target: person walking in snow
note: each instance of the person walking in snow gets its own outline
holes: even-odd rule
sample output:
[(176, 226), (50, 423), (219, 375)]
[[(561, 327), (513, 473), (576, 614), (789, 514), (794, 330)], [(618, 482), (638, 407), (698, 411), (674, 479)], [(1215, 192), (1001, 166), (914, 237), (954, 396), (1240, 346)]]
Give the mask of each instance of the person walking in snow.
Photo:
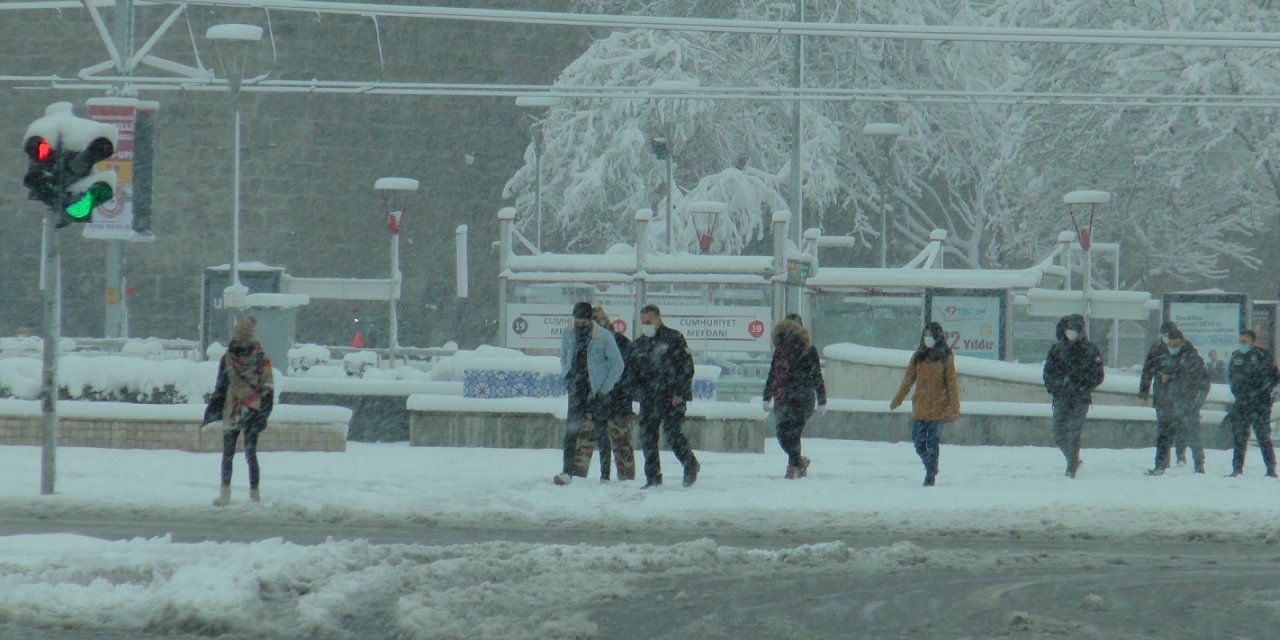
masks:
[[(1172, 320), (1166, 320), (1160, 325), (1160, 339), (1151, 345), (1145, 357), (1140, 379), (1138, 398), (1139, 405), (1143, 407), (1149, 406), (1153, 392), (1158, 391), (1159, 381), (1156, 374), (1160, 364), (1169, 354), (1168, 345), (1170, 332), (1178, 328)], [(1187, 444), (1182, 434), (1178, 433), (1174, 437), (1174, 445), (1176, 452), (1176, 462), (1179, 467), (1187, 463), (1186, 452)]]
[(260, 470), (256, 453), (259, 434), (265, 429), (274, 406), (274, 389), (272, 365), (262, 346), (255, 338), (256, 317), (247, 316), (234, 324), (229, 345), (219, 362), (214, 392), (210, 397), (204, 416), (204, 424), (221, 422), (223, 426), (223, 453), (221, 461), (221, 481), (219, 497), (212, 502), (216, 506), (225, 506), (230, 502), (232, 469), (238, 439), (243, 435), (243, 450), (248, 467), (251, 502), (260, 502), (259, 484)]
[(683, 486), (690, 487), (697, 481), (700, 465), (681, 429), (687, 405), (693, 398), (692, 387), (694, 368), (690, 350), (684, 337), (680, 332), (663, 324), (659, 307), (650, 303), (641, 309), (641, 336), (633, 342), (631, 363), (634, 367), (636, 389), (640, 394), (640, 440), (644, 457), (645, 489), (661, 485), (663, 480), (659, 452), (659, 426), (667, 444), (684, 467)]
[(1145, 473), (1154, 476), (1162, 475), (1168, 468), (1170, 449), (1178, 434), (1182, 434), (1192, 451), (1195, 473), (1204, 474), (1204, 451), (1200, 437), (1200, 411), (1210, 389), (1209, 373), (1204, 361), (1190, 341), (1186, 339), (1179, 329), (1173, 328), (1168, 333), (1168, 353), (1157, 365), (1155, 373), (1158, 379), (1153, 398), (1157, 416), (1157, 430), (1155, 466)]
[[(631, 340), (621, 333), (613, 331), (608, 315), (602, 306), (595, 306), (591, 320), (613, 336), (624, 363), (624, 370), (621, 378), (610, 393), (607, 415), (607, 428), (612, 457), (616, 466), (618, 481), (635, 480), (635, 455), (632, 441), (631, 418), (634, 414), (632, 406), (633, 398), (631, 375), (632, 366), (627, 365)], [(596, 446), (594, 435), (582, 430), (578, 439), (575, 455), (575, 468), (585, 474)], [(604, 451), (601, 458), (601, 481), (607, 481), (610, 477), (609, 451)]]
[(1058, 341), (1049, 349), (1043, 369), (1042, 379), (1046, 389), (1052, 397), (1053, 425), (1054, 440), (1066, 459), (1066, 477), (1075, 478), (1080, 464), (1079, 456), (1081, 436), (1091, 399), (1091, 394), (1104, 380), (1103, 360), (1099, 348), (1087, 339), (1083, 315), (1071, 314), (1059, 319), (1056, 329)]
[(811, 342), (809, 332), (797, 321), (786, 319), (775, 325), (772, 335), (774, 350), (763, 393), (763, 409), (767, 412), (774, 410), (777, 441), (789, 458), (784, 479), (806, 478), (811, 459), (801, 455), (801, 435), (807, 421), (816, 412), (820, 415), (826, 412), (826, 392), (817, 351)]
[(586, 302), (577, 302), (572, 309), (572, 326), (562, 334), (560, 359), (568, 396), (566, 431), (563, 443), (562, 471), (553, 477), (554, 484), (568, 485), (573, 475), (585, 476), (588, 459), (580, 470), (575, 462), (577, 443), (584, 420), (591, 420), (596, 441), (602, 460), (602, 477), (607, 476), (609, 464), (609, 443), (607, 428), (610, 393), (621, 377), (624, 369), (623, 359), (610, 333), (592, 322), (592, 306)]
[(1270, 352), (1258, 346), (1256, 332), (1247, 329), (1239, 332), (1237, 349), (1230, 358), (1227, 376), (1227, 381), (1235, 400), (1229, 415), (1233, 438), (1233, 453), (1231, 478), (1243, 475), (1244, 462), (1251, 428), (1256, 436), (1268, 477), (1277, 478), (1275, 453), (1271, 436), (1272, 391), (1280, 381), (1280, 373)]
[(930, 323), (923, 329), (920, 342), (911, 357), (899, 388), (890, 404), (890, 410), (896, 410), (914, 385), (912, 413), (912, 439), (917, 453), (924, 465), (926, 474), (923, 485), (927, 487), (934, 486), (939, 472), (938, 466), (942, 433), (944, 424), (956, 420), (960, 414), (960, 400), (953, 354), (947, 342), (943, 327), (936, 321)]

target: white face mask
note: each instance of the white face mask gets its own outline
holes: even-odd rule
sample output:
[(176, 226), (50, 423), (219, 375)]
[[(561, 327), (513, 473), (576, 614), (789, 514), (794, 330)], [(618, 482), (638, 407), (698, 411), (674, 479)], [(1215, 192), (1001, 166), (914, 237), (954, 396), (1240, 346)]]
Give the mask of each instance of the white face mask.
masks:
[(931, 336), (924, 336), (923, 341), (924, 345), (928, 348), (932, 348), (935, 346), (936, 342), (935, 338)]
[(1079, 332), (1073, 329), (1068, 329), (1064, 331), (1065, 338), (1070, 341), (1076, 341), (1079, 337)]
[(1167, 335), (1162, 335), (1161, 338), (1162, 343), (1166, 345), (1169, 343), (1169, 339)]
[(640, 328), (640, 332), (642, 336), (647, 337), (653, 337), (656, 335), (656, 331), (657, 327), (654, 325), (641, 324)]

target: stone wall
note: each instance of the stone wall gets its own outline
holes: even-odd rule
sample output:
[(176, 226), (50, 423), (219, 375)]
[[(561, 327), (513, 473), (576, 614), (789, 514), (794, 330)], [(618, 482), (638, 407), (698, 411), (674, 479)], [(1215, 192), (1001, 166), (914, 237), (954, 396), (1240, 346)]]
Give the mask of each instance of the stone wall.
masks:
[[(565, 420), (542, 413), (504, 413), (410, 411), (410, 446), (519, 448), (536, 449), (562, 449), (565, 430)], [(683, 431), (694, 451), (763, 453), (765, 440), (772, 432), (772, 427), (761, 420), (731, 419), (714, 419), (686, 416)], [(639, 425), (633, 418), (632, 425), (633, 445), (639, 448)], [(660, 446), (667, 448), (664, 438)]]
[[(170, 449), (194, 452), (222, 451), (224, 434), (220, 428), (201, 429), (199, 422), (164, 420), (123, 420), (59, 417), (58, 446), (127, 449)], [(346, 450), (345, 424), (314, 424), (299, 422), (272, 423), (259, 437), (259, 451), (298, 451), (341, 452)], [(0, 416), (0, 445), (17, 445), (40, 446), (43, 441), (43, 419), (38, 416)]]

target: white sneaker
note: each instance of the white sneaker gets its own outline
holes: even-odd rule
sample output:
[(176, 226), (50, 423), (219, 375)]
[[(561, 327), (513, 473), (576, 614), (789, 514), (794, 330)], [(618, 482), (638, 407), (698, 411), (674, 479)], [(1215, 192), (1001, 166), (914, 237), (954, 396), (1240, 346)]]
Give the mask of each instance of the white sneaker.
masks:
[(567, 485), (571, 483), (572, 478), (569, 474), (561, 472), (553, 477), (553, 483), (560, 486)]

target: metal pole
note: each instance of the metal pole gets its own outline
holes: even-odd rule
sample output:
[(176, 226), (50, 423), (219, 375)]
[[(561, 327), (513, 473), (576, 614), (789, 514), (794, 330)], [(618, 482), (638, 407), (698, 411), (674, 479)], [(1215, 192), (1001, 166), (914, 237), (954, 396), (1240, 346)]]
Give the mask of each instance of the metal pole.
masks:
[[(126, 315), (124, 307), (127, 302), (124, 293), (124, 262), (125, 246), (122, 240), (107, 240), (105, 273), (105, 303), (104, 336), (108, 338), (118, 338), (127, 336), (125, 320)], [(133, 0), (116, 0), (114, 10), (114, 24), (112, 40), (123, 61), (127, 64), (133, 53), (132, 43), (133, 21), (132, 8)], [(128, 95), (128, 86), (122, 83), (115, 83), (112, 90), (115, 95)], [(121, 75), (128, 76), (132, 74), (132, 67), (119, 70)]]
[(390, 368), (395, 368), (398, 342), (398, 319), (397, 312), (398, 294), (401, 278), (399, 267), (399, 233), (393, 233), (391, 248), (391, 288), (389, 314), (389, 354)]
[(58, 234), (54, 229), (60, 207), (50, 209), (46, 214), (44, 227), (45, 251), (43, 258), (45, 279), (42, 293), (44, 334), (41, 403), (42, 413), (41, 495), (51, 495), (55, 492), (56, 476), (56, 456), (58, 429), (57, 404), (58, 391), (57, 382), (58, 344), (60, 340), (60, 262)]
[(881, 230), (881, 237), (880, 268), (887, 268), (887, 216), (885, 208), (885, 196), (884, 179), (882, 175), (880, 182), (880, 204)]
[(674, 141), (669, 133), (667, 140), (666, 171), (666, 182), (667, 186), (666, 203), (666, 222), (667, 250), (669, 255), (674, 255), (674, 251), (675, 245), (673, 235), (672, 202), (674, 190), (673, 177), (673, 165)]
[(233, 170), (233, 198), (232, 255), (231, 273), (230, 285), (241, 286), (238, 267), (239, 259), (240, 198), (240, 93), (241, 71), (235, 70), (230, 74), (229, 86), (232, 96), (234, 111)]
[(1091, 248), (1093, 239), (1090, 235), (1089, 242), (1089, 246), (1084, 248), (1084, 268), (1082, 286), (1084, 301), (1084, 321), (1086, 334), (1088, 332), (1091, 318), (1091, 300), (1090, 302), (1092, 260), (1091, 259)]
[(542, 250), (541, 240), (542, 238), (542, 219), (543, 215), (542, 204), (543, 175), (541, 165), (542, 150), (541, 146), (543, 131), (542, 124), (537, 122), (538, 132), (537, 136), (533, 137), (533, 142), (535, 153), (536, 189), (535, 198), (536, 202), (537, 228), (536, 248), (540, 254)]

